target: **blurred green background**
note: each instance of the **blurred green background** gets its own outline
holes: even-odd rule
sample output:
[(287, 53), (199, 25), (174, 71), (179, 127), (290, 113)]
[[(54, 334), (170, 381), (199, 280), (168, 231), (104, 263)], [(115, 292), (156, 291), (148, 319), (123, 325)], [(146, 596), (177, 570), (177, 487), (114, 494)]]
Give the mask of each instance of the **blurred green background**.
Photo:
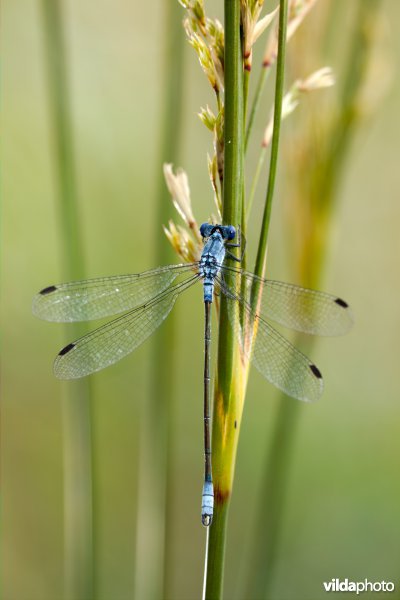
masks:
[[(394, 581), (400, 590), (400, 429), (399, 338), (400, 176), (398, 146), (400, 135), (400, 85), (396, 72), (400, 46), (398, 1), (388, 0), (382, 4), (389, 57), (395, 66), (393, 81), (375, 116), (356, 134), (340, 194), (324, 287), (350, 301), (357, 321), (347, 338), (320, 340), (312, 356), (325, 374), (326, 390), (321, 402), (302, 409), (272, 598), (280, 600), (324, 598), (322, 583), (336, 577), (357, 580)], [(40, 322), (31, 315), (31, 298), (38, 290), (61, 279), (59, 233), (55, 201), (56, 185), (41, 2), (5, 0), (3, 7), (3, 103), (2, 356), (3, 443), (2, 447), (4, 599), (10, 600), (59, 600), (64, 594), (62, 388), (67, 385), (53, 379), (51, 364), (56, 353), (67, 340), (63, 326)], [(89, 276), (139, 272), (154, 266), (154, 234), (163, 230), (155, 221), (162, 102), (163, 2), (67, 0), (63, 7), (69, 75), (80, 216)], [(138, 464), (141, 419), (151, 377), (157, 377), (157, 365), (150, 364), (150, 341), (128, 358), (92, 377), (97, 523), (95, 546), (97, 569), (96, 599), (125, 600), (134, 595), (137, 518)], [(206, 535), (198, 519), (202, 473), (202, 312), (199, 289), (190, 291), (176, 306), (178, 329), (175, 342), (180, 366), (174, 418), (172, 597), (183, 600), (200, 597)], [(244, 415), (231, 511), (225, 583), (226, 598), (237, 598), (245, 574), (261, 471), (277, 406), (277, 393), (255, 371), (251, 378)], [(214, 210), (205, 164), (211, 141), (195, 113), (213, 100), (193, 51), (185, 46), (185, 83), (181, 164), (189, 174), (195, 215), (200, 223)], [(269, 251), (268, 276), (293, 280), (278, 189), (273, 216)], [(254, 219), (249, 228), (249, 251), (252, 263), (257, 224)], [(337, 22), (337, 36), (343, 36), (343, 23)], [(280, 162), (280, 177), (285, 176), (285, 164)], [(375, 83), (378, 91), (381, 84), (378, 70)], [(288, 128), (283, 143), (290, 142)]]

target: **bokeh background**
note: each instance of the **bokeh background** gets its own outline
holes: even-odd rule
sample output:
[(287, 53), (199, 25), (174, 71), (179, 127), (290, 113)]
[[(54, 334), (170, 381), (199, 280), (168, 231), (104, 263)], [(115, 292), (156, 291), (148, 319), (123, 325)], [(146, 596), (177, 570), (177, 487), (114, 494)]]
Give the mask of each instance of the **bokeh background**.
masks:
[[(396, 0), (381, 2), (381, 62), (372, 81), (371, 94), (386, 90), (354, 137), (340, 189), (323, 288), (349, 300), (356, 316), (355, 329), (345, 338), (319, 341), (312, 354), (324, 373), (327, 389), (319, 404), (302, 406), (271, 599), (323, 599), (322, 582), (336, 577), (357, 580), (394, 581), (400, 591), (400, 427), (399, 340), (400, 176), (398, 146), (400, 135), (400, 84), (397, 76), (400, 8)], [(63, 405), (66, 385), (54, 379), (51, 368), (53, 357), (68, 339), (64, 326), (40, 322), (31, 315), (31, 300), (36, 290), (62, 279), (55, 159), (43, 30), (43, 7), (39, 1), (4, 0), (2, 14), (3, 86), (2, 99), (3, 160), (2, 297), (2, 360), (3, 597), (9, 600), (57, 600), (65, 597), (63, 510), (64, 467), (63, 452)], [(62, 4), (69, 81), (78, 196), (87, 274), (92, 276), (143, 271), (154, 266), (154, 236), (163, 236), (161, 223), (155, 222), (160, 162), (160, 125), (163, 106), (163, 63), (165, 8), (164, 2), (68, 0)], [(96, 599), (124, 600), (135, 596), (138, 558), (146, 550), (137, 541), (141, 424), (152, 378), (158, 378), (149, 342), (119, 364), (92, 377), (92, 430), (94, 451), (96, 526), (95, 531)], [(170, 596), (182, 600), (200, 597), (206, 535), (198, 520), (202, 471), (202, 313), (199, 289), (191, 291), (177, 303), (175, 347), (179, 365), (173, 419), (172, 522)], [(278, 404), (275, 390), (254, 371), (250, 381), (242, 427), (230, 521), (226, 567), (226, 598), (240, 598), (245, 580), (261, 474)], [(192, 50), (185, 46), (185, 75), (180, 162), (189, 175), (195, 214), (200, 223), (214, 210), (207, 172), (205, 152), (210, 151), (211, 139), (195, 113), (213, 99)], [(270, 239), (268, 276), (294, 280), (281, 197), (289, 168), (282, 159)], [(335, 28), (338, 41), (351, 34), (345, 22), (347, 0), (334, 0), (341, 5)], [(249, 228), (249, 254), (253, 260), (259, 220), (254, 219)], [(340, 78), (340, 53), (329, 61)], [(292, 123), (309, 110), (320, 110), (318, 103), (302, 109)], [(283, 144), (290, 144), (290, 126), (284, 126)], [(270, 112), (266, 102), (262, 124)], [(143, 556), (151, 573), (151, 557)], [(303, 35), (313, 30), (306, 21)]]

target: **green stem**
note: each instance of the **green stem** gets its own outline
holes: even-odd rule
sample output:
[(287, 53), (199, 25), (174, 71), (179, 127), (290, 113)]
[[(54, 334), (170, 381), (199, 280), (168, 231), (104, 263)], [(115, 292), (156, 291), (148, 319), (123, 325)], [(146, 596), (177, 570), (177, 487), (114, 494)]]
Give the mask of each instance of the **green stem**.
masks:
[(343, 78), (343, 84), (341, 91), (339, 115), (331, 129), (331, 134), (328, 138), (329, 146), (327, 152), (327, 157), (324, 172), (321, 174), (326, 186), (333, 191), (329, 196), (333, 197), (338, 178), (338, 174), (342, 172), (349, 150), (353, 131), (357, 124), (359, 116), (358, 112), (357, 99), (358, 92), (365, 77), (369, 63), (371, 47), (371, 36), (373, 25), (376, 21), (377, 15), (381, 6), (381, 0), (359, 0), (357, 10), (354, 19), (355, 26), (351, 38), (351, 43), (346, 62), (346, 71)]
[[(241, 152), (242, 158), (242, 184), (241, 207), (241, 232), (246, 240), (247, 228), (246, 205), (246, 192), (245, 181), (244, 162), (245, 150)], [(244, 68), (243, 75), (243, 135), (242, 139), (244, 140), (244, 138), (246, 131), (247, 107), (248, 103), (249, 85), (251, 72)], [(245, 254), (242, 261), (242, 268), (246, 270), (246, 264), (247, 258)]]
[(43, 6), (44, 28), (46, 47), (45, 46), (48, 74), (50, 109), (54, 133), (55, 151), (59, 200), (57, 208), (59, 213), (60, 231), (62, 238), (62, 245), (63, 275), (69, 279), (83, 277), (84, 269), (82, 239), (77, 199), (71, 119), (69, 99), (69, 91), (63, 27), (60, 0), (43, 0)]
[[(265, 459), (265, 468), (263, 472), (257, 512), (254, 540), (249, 562), (251, 566), (244, 598), (269, 598), (275, 571), (277, 554), (278, 555), (284, 505), (287, 496), (286, 491), (289, 478), (298, 421), (301, 409), (301, 404), (281, 393), (271, 441)], [(311, 351), (311, 342), (305, 351)]]
[(225, 107), (224, 130), (224, 177), (223, 218), (225, 224), (238, 223), (241, 206), (241, 189), (243, 150), (242, 146), (243, 132), (243, 99), (242, 84), (243, 74), (240, 35), (240, 3), (236, 0), (225, 0)]
[[(366, 42), (367, 25), (373, 23), (380, 0), (359, 1), (352, 38), (352, 43), (345, 61), (347, 68), (341, 95), (339, 116), (327, 133), (328, 140), (333, 136), (334, 144), (326, 144), (324, 156), (316, 163), (313, 153), (309, 161), (309, 169), (303, 161), (294, 185), (302, 185), (309, 190), (308, 184), (304, 184), (305, 172), (313, 184), (311, 188), (310, 206), (305, 209), (311, 211), (313, 232), (323, 231), (323, 236), (316, 234), (309, 238), (305, 238), (300, 252), (305, 258), (301, 261), (300, 280), (303, 285), (317, 287), (323, 273), (329, 234), (329, 222), (338, 184), (343, 174), (344, 161), (354, 132), (355, 120), (348, 115), (355, 115), (356, 100), (365, 75), (370, 44)], [(283, 519), (290, 466), (295, 448), (295, 439), (299, 422), (301, 405), (287, 399), (282, 396), (272, 436), (272, 440), (266, 460), (259, 507), (256, 519), (257, 527), (250, 559), (251, 568), (248, 578), (245, 597), (262, 598), (268, 597), (274, 576), (277, 554), (279, 550), (280, 534)], [(315, 342), (309, 339), (305, 352), (309, 354)], [(321, 173), (321, 164), (329, 167)]]
[(249, 196), (246, 208), (247, 212), (247, 219), (251, 213), (253, 203), (259, 179), (261, 174), (265, 159), (267, 151), (267, 146), (262, 145), (258, 160), (256, 170), (252, 182)]
[[(247, 234), (247, 206), (246, 195), (245, 172), (244, 166), (245, 150), (242, 153), (242, 183), (241, 206), (241, 223), (240, 221), (241, 234), (245, 241)], [(247, 113), (248, 95), (249, 91), (250, 71), (244, 69), (243, 76), (243, 139), (245, 135), (246, 121)], [(246, 271), (247, 259), (246, 252), (242, 258), (241, 267)]]
[[(172, 454), (172, 431), (175, 420), (174, 385), (176, 366), (176, 317), (174, 310), (154, 337), (152, 351), (150, 379), (151, 388), (150, 399), (144, 408), (145, 413), (142, 424), (142, 439), (139, 492), (139, 501), (136, 568), (136, 597), (141, 598), (170, 598), (173, 573), (173, 550), (174, 536), (172, 510), (172, 479), (173, 475)], [(161, 229), (173, 215), (172, 205), (163, 174), (162, 164), (166, 162), (178, 163), (181, 138), (183, 105), (184, 37), (182, 26), (182, 10), (179, 3), (165, 1), (163, 68), (163, 75), (160, 96), (162, 103), (160, 154), (157, 164), (158, 193), (155, 239), (155, 264), (166, 264), (175, 262), (175, 256)], [(154, 521), (155, 515), (157, 520), (156, 527)]]
[[(154, 364), (158, 365), (165, 364), (154, 390), (154, 401), (158, 395), (158, 409), (163, 404), (166, 426), (166, 461), (165, 514), (163, 599), (171, 597), (172, 591), (174, 534), (173, 519), (173, 506), (174, 502), (172, 481), (174, 472), (173, 457), (173, 428), (176, 421), (176, 408), (174, 404), (173, 375), (176, 371), (176, 354), (170, 350), (176, 347), (176, 320), (173, 312), (172, 317), (161, 332), (160, 344), (155, 346)], [(182, 15), (181, 8), (178, 3), (167, 0), (168, 14), (167, 25), (165, 31), (167, 48), (166, 53), (165, 72), (167, 83), (167, 96), (164, 108), (163, 162), (170, 161), (174, 164), (178, 163), (181, 143), (183, 119), (184, 57), (184, 47), (185, 39), (182, 29)], [(156, 222), (166, 224), (171, 216), (171, 204), (169, 195), (163, 175), (160, 170), (159, 191), (159, 217)], [(159, 248), (157, 247), (157, 264), (168, 263), (174, 254), (169, 244), (167, 253), (165, 239), (161, 244), (161, 237), (158, 231)], [(157, 420), (160, 415), (154, 415)], [(164, 390), (164, 399), (161, 395)]]
[[(234, 381), (237, 350), (233, 332), (229, 322), (226, 300), (222, 296), (220, 313), (217, 376), (215, 390), (212, 442), (213, 448), (213, 473), (215, 496), (214, 518), (207, 539), (207, 559), (205, 576), (204, 597), (208, 600), (222, 598), (224, 562), (228, 511), (232, 485), (242, 404), (241, 388)], [(240, 0), (225, 0), (225, 89), (224, 160), (223, 218), (225, 224), (241, 224), (241, 215), (243, 186), (243, 65), (241, 49), (240, 24)], [(226, 438), (226, 427), (230, 433)]]
[[(93, 535), (93, 516), (92, 463), (93, 455), (91, 430), (90, 389), (88, 380), (69, 384), (64, 404), (63, 424), (64, 428), (64, 458), (65, 462), (64, 477), (65, 545), (65, 597), (70, 598), (91, 598), (94, 592)], [(54, 133), (55, 157), (57, 173), (58, 201), (57, 206), (61, 241), (63, 277), (68, 280), (84, 278), (85, 273), (77, 198), (67, 69), (60, 0), (43, 0), (43, 23), (45, 38), (45, 50), (48, 73), (50, 108)], [(69, 326), (68, 335), (77, 337), (82, 333), (79, 326)]]
[(261, 99), (263, 90), (267, 79), (268, 74), (270, 70), (269, 66), (262, 65), (252, 105), (251, 109), (245, 137), (245, 152), (247, 151), (249, 140), (253, 126), (256, 113), (257, 113)]
[[(249, 71), (245, 68), (243, 75), (243, 117), (244, 137), (246, 134), (246, 129), (247, 109), (248, 101), (249, 87), (250, 77), (251, 71)], [(246, 142), (245, 144), (245, 150), (246, 148)]]
[(218, 600), (223, 597), (223, 578), (225, 558), (226, 535), (228, 515), (229, 503), (225, 502), (214, 512), (213, 523), (209, 528), (207, 534), (207, 546), (205, 572), (206, 576), (205, 581), (205, 587), (203, 590), (203, 599), (208, 600)]
[[(271, 152), (268, 183), (264, 211), (254, 272), (258, 276), (262, 277), (265, 267), (269, 227), (271, 214), (272, 202), (274, 193), (276, 176), (279, 144), (284, 82), (286, 47), (287, 15), (288, 15), (288, 0), (280, 0), (278, 42), (278, 49), (275, 91), (274, 114), (274, 124), (271, 148)], [(258, 285), (256, 289), (252, 290), (252, 302), (256, 304), (258, 293)]]

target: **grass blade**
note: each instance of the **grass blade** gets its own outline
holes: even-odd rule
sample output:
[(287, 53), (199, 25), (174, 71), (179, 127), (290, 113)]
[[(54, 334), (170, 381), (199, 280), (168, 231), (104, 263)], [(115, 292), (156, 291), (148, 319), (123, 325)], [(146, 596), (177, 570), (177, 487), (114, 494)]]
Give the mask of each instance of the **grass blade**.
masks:
[[(93, 456), (91, 426), (91, 397), (89, 381), (85, 380), (68, 385), (65, 390), (63, 421), (64, 433), (64, 455), (65, 567), (65, 598), (91, 598), (94, 592), (93, 541), (93, 515), (92, 464)], [(76, 188), (67, 66), (62, 15), (62, 5), (60, 0), (42, 0), (43, 27), (45, 40), (45, 57), (47, 62), (49, 102), (54, 137), (55, 165), (57, 172), (57, 206), (61, 244), (63, 277), (67, 280), (85, 278), (82, 240)], [(79, 324), (68, 328), (68, 336), (77, 337), (81, 334)]]

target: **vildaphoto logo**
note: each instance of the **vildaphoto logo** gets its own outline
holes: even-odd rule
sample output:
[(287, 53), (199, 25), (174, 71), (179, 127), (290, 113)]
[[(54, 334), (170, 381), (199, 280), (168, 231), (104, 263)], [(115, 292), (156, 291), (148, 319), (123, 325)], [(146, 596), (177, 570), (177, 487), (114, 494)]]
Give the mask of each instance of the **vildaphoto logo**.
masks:
[(322, 582), (326, 592), (352, 592), (358, 594), (369, 591), (376, 592), (392, 592), (395, 590), (395, 586), (393, 582), (379, 581), (381, 582), (371, 582), (366, 579), (363, 581), (351, 581), (348, 579), (341, 580), (337, 578), (333, 578), (330, 582)]

